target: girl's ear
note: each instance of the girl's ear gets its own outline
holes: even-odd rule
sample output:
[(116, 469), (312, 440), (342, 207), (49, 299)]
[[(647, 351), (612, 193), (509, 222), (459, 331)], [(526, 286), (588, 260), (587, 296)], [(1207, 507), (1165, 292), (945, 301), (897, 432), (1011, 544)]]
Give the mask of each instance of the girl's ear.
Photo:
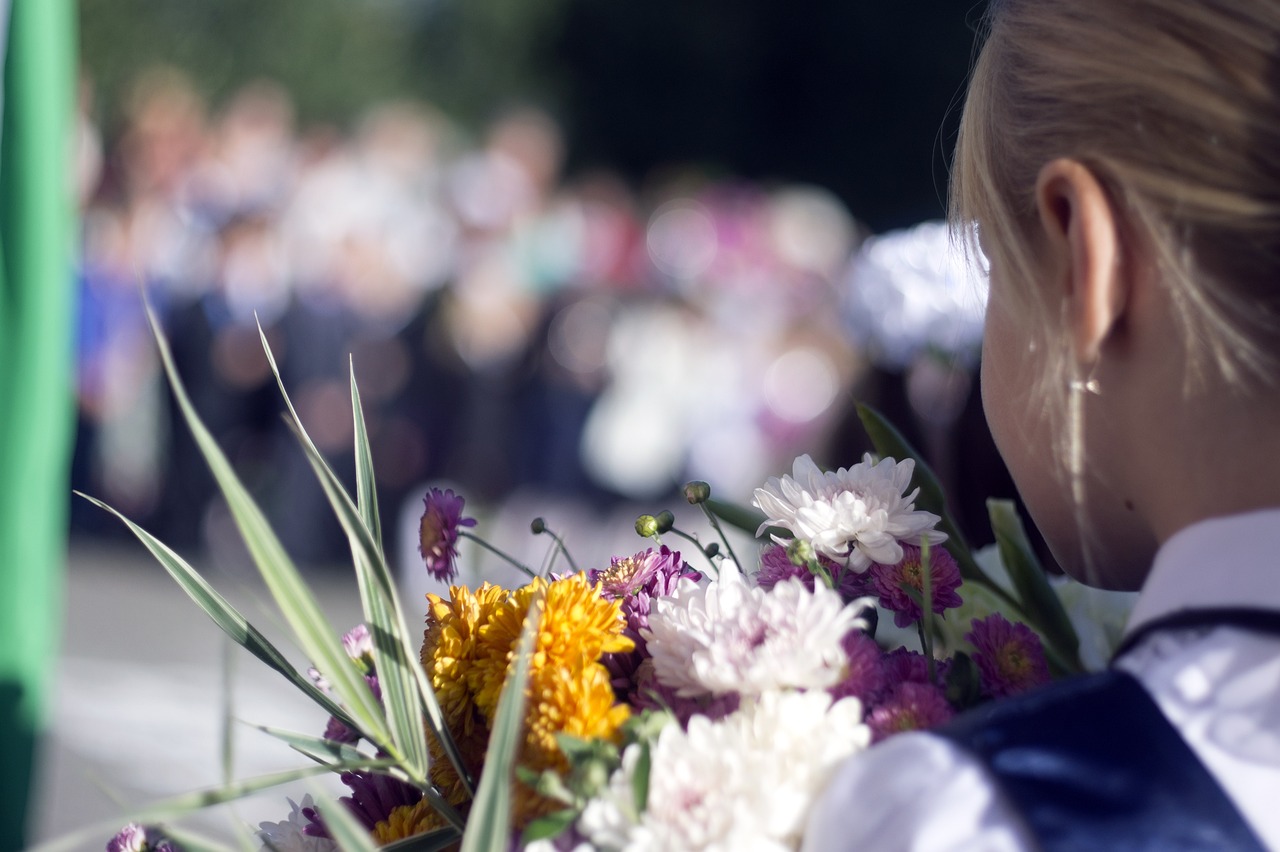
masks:
[(1066, 302), (1066, 315), (1075, 358), (1082, 365), (1091, 365), (1097, 361), (1104, 341), (1114, 332), (1124, 313), (1128, 299), (1128, 283), (1123, 274), (1120, 259), (1120, 225), (1108, 196), (1092, 171), (1077, 161), (1058, 158), (1046, 164), (1039, 172), (1036, 187), (1036, 200), (1044, 239), (1057, 292)]

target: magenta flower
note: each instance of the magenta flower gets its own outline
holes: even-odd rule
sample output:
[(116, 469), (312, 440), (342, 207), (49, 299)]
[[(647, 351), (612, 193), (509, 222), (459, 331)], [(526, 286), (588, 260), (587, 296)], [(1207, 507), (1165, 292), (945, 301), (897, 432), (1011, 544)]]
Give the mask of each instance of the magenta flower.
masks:
[(951, 664), (949, 659), (934, 661), (935, 680), (930, 681), (927, 658), (923, 654), (900, 647), (884, 655), (882, 663), (885, 673), (886, 683), (891, 685), (907, 682), (930, 684), (945, 682)]
[(107, 852), (179, 852), (179, 848), (155, 829), (146, 827), (136, 823), (129, 823), (122, 828), (108, 843), (106, 847)]
[(845, 636), (842, 645), (848, 659), (846, 677), (829, 690), (835, 699), (853, 696), (859, 699), (866, 705), (876, 703), (889, 682), (883, 660), (885, 656), (875, 641), (861, 630), (852, 630)]
[(684, 562), (679, 552), (670, 550), (665, 544), (658, 552), (650, 548), (631, 557), (613, 558), (609, 569), (589, 571), (588, 578), (591, 583), (599, 583), (604, 599), (621, 601), (623, 613), (628, 625), (628, 636), (637, 642), (637, 648), (642, 647), (643, 641), (638, 634), (640, 630), (648, 627), (648, 617), (652, 599), (674, 593), (681, 579), (700, 580), (702, 575)]
[(740, 705), (740, 695), (735, 692), (713, 695), (709, 694), (691, 697), (679, 696), (675, 688), (662, 684), (655, 675), (652, 662), (647, 660), (635, 670), (633, 691), (626, 700), (636, 711), (649, 710), (665, 710), (671, 712), (682, 727), (687, 727), (690, 719), (696, 715), (705, 716), (714, 722), (736, 711)]
[(867, 717), (867, 723), (872, 731), (874, 743), (894, 734), (916, 730), (925, 730), (944, 723), (954, 716), (954, 710), (947, 701), (941, 689), (928, 683), (904, 682), (893, 687), (883, 702), (876, 706)]
[(975, 648), (974, 660), (978, 667), (984, 693), (994, 699), (1017, 694), (1047, 683), (1051, 679), (1040, 638), (1024, 624), (1010, 622), (997, 613), (982, 619), (975, 620), (966, 638)]
[(357, 625), (341, 637), (344, 649), (350, 658), (355, 661), (364, 673), (372, 672), (374, 667), (373, 654), (374, 650), (372, 636), (367, 626), (362, 623)]
[(424, 497), (424, 511), (420, 524), (420, 551), (428, 573), (440, 581), (449, 582), (456, 576), (457, 543), (460, 527), (472, 527), (476, 525), (475, 519), (461, 517), (465, 500), (450, 489), (442, 490), (432, 487)]
[(650, 657), (640, 631), (649, 627), (649, 614), (654, 599), (674, 592), (681, 579), (700, 580), (702, 575), (684, 562), (679, 552), (671, 550), (664, 545), (657, 552), (651, 548), (630, 557), (612, 559), (609, 569), (589, 571), (589, 582), (600, 584), (601, 594), (607, 600), (619, 600), (627, 626), (625, 633), (636, 644), (632, 652), (605, 654), (601, 661), (610, 672), (612, 684), (619, 701), (629, 701), (636, 687), (639, 665)]
[[(897, 627), (907, 627), (921, 619), (921, 607), (903, 589), (904, 584), (922, 594), (923, 584), (922, 548), (903, 543), (903, 560), (893, 565), (873, 563), (869, 570), (868, 590), (879, 597), (882, 606), (894, 612), (894, 622)], [(938, 614), (963, 603), (957, 591), (962, 581), (957, 563), (945, 548), (935, 546), (930, 548), (929, 563), (933, 611)]]
[[(789, 558), (785, 545), (771, 545), (763, 551), (760, 558), (760, 569), (756, 576), (756, 584), (763, 589), (770, 590), (779, 583), (795, 577), (800, 579), (810, 591), (814, 588), (816, 577), (807, 567), (795, 565)], [(819, 555), (819, 561), (832, 575), (835, 581), (836, 588), (847, 602), (865, 593), (865, 576), (838, 564), (829, 558)]]

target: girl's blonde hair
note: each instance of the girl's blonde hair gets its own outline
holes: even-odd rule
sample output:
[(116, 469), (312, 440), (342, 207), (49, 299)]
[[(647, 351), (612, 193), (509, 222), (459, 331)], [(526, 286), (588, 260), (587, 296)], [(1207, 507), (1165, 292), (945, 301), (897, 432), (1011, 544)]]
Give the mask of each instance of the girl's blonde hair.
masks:
[(978, 222), (992, 265), (1021, 292), (1028, 321), (1057, 321), (1054, 305), (1035, 293), (1036, 176), (1043, 165), (1061, 156), (1084, 163), (1098, 177), (1133, 238), (1148, 246), (1182, 323), (1196, 380), (1208, 378), (1212, 369), (1234, 386), (1275, 386), (1280, 376), (1280, 95), (1280, 3), (1275, 0), (994, 0), (985, 21), (986, 39), (972, 75), (958, 139), (951, 189), (952, 218), (958, 225)]

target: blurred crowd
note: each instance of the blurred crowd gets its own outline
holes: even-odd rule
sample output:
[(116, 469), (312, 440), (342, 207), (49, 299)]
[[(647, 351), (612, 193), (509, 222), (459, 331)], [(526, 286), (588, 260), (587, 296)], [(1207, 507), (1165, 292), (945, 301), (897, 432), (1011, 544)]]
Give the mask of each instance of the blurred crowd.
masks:
[[(214, 111), (178, 71), (158, 68), (140, 78), (129, 94), (120, 131), (103, 140), (87, 85), (82, 101), (77, 179), (83, 210), (78, 347), (79, 426), (73, 485), (116, 505), (177, 547), (205, 546), (220, 522), (212, 483), (173, 405), (142, 310), (143, 292), (157, 313), (196, 407), (299, 560), (322, 562), (342, 551), (342, 537), (281, 413), (282, 405), (259, 339), (260, 324), (303, 422), (341, 476), (353, 475), (350, 370), (358, 380), (384, 507), (415, 499), (426, 482), (450, 481), (477, 499), (498, 500), (520, 489), (579, 497), (597, 505), (663, 499), (689, 478), (707, 479), (721, 495), (738, 501), (805, 451), (828, 464), (852, 464), (867, 447), (851, 410), (856, 399), (878, 404), (929, 452), (943, 476), (984, 495), (994, 493), (973, 383), (983, 295), (962, 272), (943, 282), (932, 267), (943, 226), (879, 247), (835, 196), (817, 187), (714, 179), (693, 169), (671, 169), (634, 186), (605, 170), (563, 174), (564, 139), (549, 116), (528, 107), (505, 112), (475, 139), (427, 104), (393, 103), (373, 107), (353, 128), (299, 127), (288, 93), (268, 81), (250, 84)], [(111, 522), (85, 503), (72, 510), (75, 531), (101, 535)]]

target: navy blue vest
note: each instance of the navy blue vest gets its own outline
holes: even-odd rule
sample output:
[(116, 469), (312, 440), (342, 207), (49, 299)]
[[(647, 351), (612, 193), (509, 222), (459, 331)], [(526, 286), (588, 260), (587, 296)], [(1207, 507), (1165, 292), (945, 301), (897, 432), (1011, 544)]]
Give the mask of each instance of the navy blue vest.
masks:
[(983, 761), (1046, 852), (1117, 850), (1252, 852), (1265, 848), (1215, 781), (1138, 681), (1123, 671), (1111, 670), (1102, 673), (1070, 678), (1025, 695), (985, 705), (963, 715), (934, 733), (952, 740)]

